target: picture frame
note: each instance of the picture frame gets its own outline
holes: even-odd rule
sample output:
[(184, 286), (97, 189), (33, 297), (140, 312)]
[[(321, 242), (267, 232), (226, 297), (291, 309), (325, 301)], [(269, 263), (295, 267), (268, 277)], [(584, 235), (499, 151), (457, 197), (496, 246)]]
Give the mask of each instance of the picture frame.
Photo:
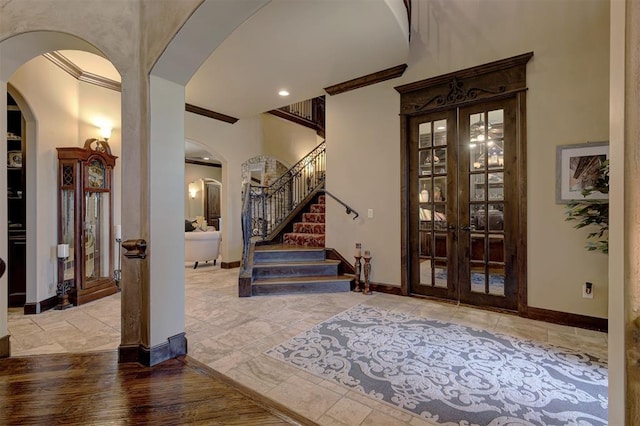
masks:
[(20, 151), (8, 151), (7, 156), (7, 167), (12, 168), (21, 168), (22, 166), (22, 152)]
[(599, 142), (589, 142), (580, 144), (564, 145), (557, 146), (556, 173), (556, 204), (565, 204), (572, 201), (589, 199), (596, 200), (607, 200), (609, 195), (598, 192), (593, 193), (586, 197), (582, 193), (585, 188), (586, 190), (598, 175), (600, 167), (604, 161), (609, 159), (609, 141), (603, 141)]

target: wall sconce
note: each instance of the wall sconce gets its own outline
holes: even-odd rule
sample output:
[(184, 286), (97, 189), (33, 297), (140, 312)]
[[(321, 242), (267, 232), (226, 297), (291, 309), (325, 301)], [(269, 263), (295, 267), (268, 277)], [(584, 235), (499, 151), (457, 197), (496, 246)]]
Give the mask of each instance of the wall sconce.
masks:
[(111, 127), (103, 126), (104, 127), (100, 127), (99, 133), (102, 138), (106, 141), (108, 142), (108, 139), (111, 137), (112, 129)]
[(190, 188), (189, 191), (190, 197), (191, 199), (195, 199), (196, 197), (197, 190), (192, 188)]

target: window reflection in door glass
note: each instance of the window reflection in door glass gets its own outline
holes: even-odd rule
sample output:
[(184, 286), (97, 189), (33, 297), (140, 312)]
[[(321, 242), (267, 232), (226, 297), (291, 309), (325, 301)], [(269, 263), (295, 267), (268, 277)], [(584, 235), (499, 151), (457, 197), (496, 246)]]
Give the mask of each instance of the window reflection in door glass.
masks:
[(446, 124), (446, 120), (438, 120), (434, 122), (434, 135), (435, 133), (434, 142), (435, 146), (447, 145)]
[(432, 143), (431, 122), (419, 123), (419, 148), (423, 148), (432, 147)]

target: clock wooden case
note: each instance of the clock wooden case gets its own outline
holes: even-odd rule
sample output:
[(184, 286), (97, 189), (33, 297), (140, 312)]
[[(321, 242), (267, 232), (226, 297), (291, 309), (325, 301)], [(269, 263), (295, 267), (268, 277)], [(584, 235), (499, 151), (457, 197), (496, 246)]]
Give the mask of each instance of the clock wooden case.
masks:
[(92, 138), (87, 140), (83, 147), (70, 147), (58, 148), (58, 178), (59, 182), (58, 201), (59, 211), (58, 234), (59, 243), (69, 245), (69, 257), (63, 261), (58, 269), (58, 280), (69, 288), (69, 299), (72, 304), (79, 305), (113, 294), (118, 291), (114, 276), (114, 241), (112, 233), (113, 221), (112, 173), (117, 157), (113, 155), (107, 142)]

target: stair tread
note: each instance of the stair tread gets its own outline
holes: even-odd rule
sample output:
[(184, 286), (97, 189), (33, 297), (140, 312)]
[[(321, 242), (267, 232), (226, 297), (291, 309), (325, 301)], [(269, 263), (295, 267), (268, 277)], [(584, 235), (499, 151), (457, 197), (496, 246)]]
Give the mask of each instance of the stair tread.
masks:
[(324, 247), (313, 247), (307, 246), (280, 244), (275, 245), (270, 245), (256, 246), (254, 251), (271, 252), (281, 252), (304, 251), (325, 251)]
[(306, 283), (319, 282), (327, 282), (344, 281), (348, 282), (354, 279), (353, 278), (345, 275), (328, 275), (324, 276), (313, 276), (291, 277), (267, 278), (257, 278), (253, 280), (253, 285), (288, 284)]
[(310, 261), (299, 261), (271, 263), (258, 263), (254, 264), (254, 268), (263, 268), (267, 267), (269, 268), (282, 267), (293, 266), (297, 267), (308, 266), (323, 266), (340, 264), (341, 262), (339, 260), (327, 259), (326, 260)]
[(284, 234), (285, 235), (297, 235), (314, 236), (322, 236), (326, 234), (322, 233), (312, 233), (293, 232), (289, 232)]

